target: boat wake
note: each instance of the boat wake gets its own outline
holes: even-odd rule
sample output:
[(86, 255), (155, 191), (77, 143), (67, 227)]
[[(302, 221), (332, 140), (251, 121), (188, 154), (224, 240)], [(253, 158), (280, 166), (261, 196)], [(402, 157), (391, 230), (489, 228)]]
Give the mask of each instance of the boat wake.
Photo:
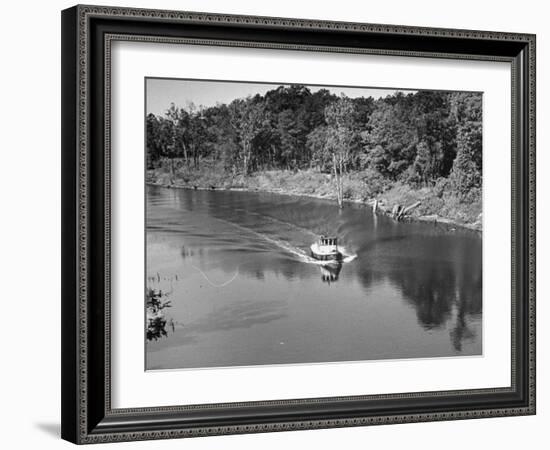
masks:
[[(260, 235), (268, 242), (274, 245), (298, 258), (301, 262), (323, 266), (334, 264), (334, 261), (323, 261), (316, 259), (309, 255), (306, 251), (287, 242), (269, 237), (258, 233)], [(339, 250), (343, 256), (340, 263), (348, 263), (357, 258), (357, 254), (349, 252), (345, 247), (339, 246)]]
[[(275, 238), (247, 227), (225, 219), (219, 218), (215, 218), (218, 220), (228, 224), (242, 231), (255, 236), (260, 240), (268, 243), (295, 257), (301, 262), (323, 266), (334, 264), (334, 262), (318, 260), (310, 256), (309, 252), (287, 241)], [(357, 254), (350, 251), (342, 246), (338, 246), (339, 250), (342, 254), (342, 259), (339, 263), (348, 263), (357, 258)], [(308, 234), (316, 236), (316, 234), (308, 230)]]
[(317, 237), (318, 235), (309, 229), (297, 225), (283, 220), (278, 219), (267, 214), (256, 212), (251, 212), (241, 208), (236, 208), (235, 211), (246, 213), (244, 214), (260, 217), (262, 220), (286, 227), (292, 230), (307, 234), (313, 237)]
[(239, 267), (237, 267), (237, 269), (235, 273), (232, 278), (222, 283), (216, 283), (211, 280), (210, 279), (204, 271), (203, 271), (198, 267), (191, 263), (190, 262), (190, 266), (201, 274), (206, 281), (212, 286), (216, 288), (219, 288), (227, 286), (235, 280), (239, 274)]

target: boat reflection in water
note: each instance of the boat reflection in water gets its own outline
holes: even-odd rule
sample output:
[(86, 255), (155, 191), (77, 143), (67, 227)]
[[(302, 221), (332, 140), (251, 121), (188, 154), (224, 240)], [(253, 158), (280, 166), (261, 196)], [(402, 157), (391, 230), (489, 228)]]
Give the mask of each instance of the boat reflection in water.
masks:
[(341, 271), (342, 267), (342, 263), (334, 263), (320, 266), (321, 276), (321, 280), (329, 284), (338, 281), (339, 275)]

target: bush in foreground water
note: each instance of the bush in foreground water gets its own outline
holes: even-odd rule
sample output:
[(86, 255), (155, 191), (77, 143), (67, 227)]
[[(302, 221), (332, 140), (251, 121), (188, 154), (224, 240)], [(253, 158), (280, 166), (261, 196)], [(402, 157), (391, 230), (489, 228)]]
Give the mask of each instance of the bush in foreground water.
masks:
[(167, 336), (166, 326), (167, 322), (164, 313), (165, 308), (171, 307), (171, 302), (164, 299), (166, 295), (160, 290), (158, 291), (154, 289), (148, 288), (146, 292), (146, 337), (148, 341), (157, 340), (163, 336)]

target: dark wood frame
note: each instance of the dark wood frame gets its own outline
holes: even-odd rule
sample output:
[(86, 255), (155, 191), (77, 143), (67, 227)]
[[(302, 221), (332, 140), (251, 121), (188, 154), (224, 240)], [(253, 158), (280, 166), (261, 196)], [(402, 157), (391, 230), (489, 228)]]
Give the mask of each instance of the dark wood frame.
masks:
[[(62, 12), (62, 437), (76, 443), (86, 443), (379, 424), (535, 414), (535, 35), (521, 34), (241, 16), (89, 6), (76, 6)], [(512, 385), (504, 388), (326, 398), (130, 409), (112, 409), (110, 398), (110, 44), (113, 40), (125, 40), (234, 46), (462, 59), (509, 61), (512, 66), (512, 343)]]

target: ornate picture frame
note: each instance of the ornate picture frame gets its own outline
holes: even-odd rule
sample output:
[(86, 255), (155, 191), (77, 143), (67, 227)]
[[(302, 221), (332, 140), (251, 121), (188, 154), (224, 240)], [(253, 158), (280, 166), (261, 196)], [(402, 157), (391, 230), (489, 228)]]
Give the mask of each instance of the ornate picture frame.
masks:
[[(535, 36), (530, 34), (443, 29), (296, 19), (227, 15), (78, 5), (62, 12), (62, 438), (78, 444), (306, 429), (462, 419), (535, 414)], [(111, 331), (111, 234), (110, 230), (111, 136), (110, 108), (111, 90), (111, 46), (115, 41), (152, 42), (160, 44), (186, 44), (377, 55), (507, 62), (511, 64), (512, 236), (511, 386), (477, 389), (295, 399), (119, 409), (111, 407)]]

